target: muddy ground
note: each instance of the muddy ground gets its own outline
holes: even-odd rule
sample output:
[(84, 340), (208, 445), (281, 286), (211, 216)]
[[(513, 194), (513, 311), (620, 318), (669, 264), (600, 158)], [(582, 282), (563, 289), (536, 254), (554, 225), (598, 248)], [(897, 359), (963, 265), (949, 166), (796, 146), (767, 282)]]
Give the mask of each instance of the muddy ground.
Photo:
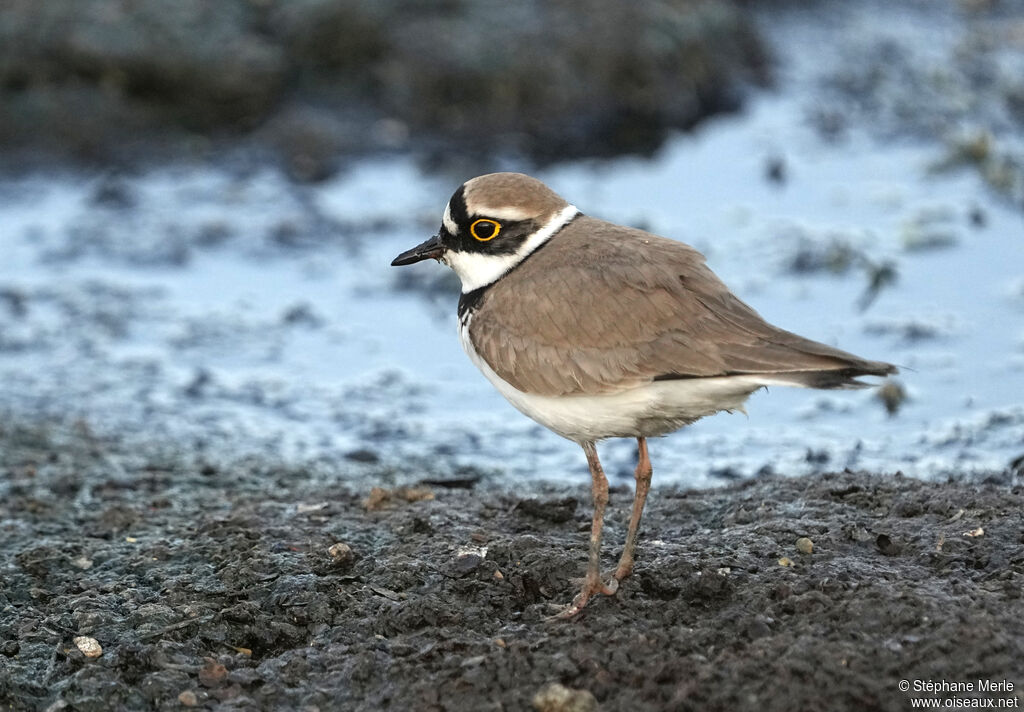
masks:
[(412, 3), (401, 0), (221, 1), (216, 3), (110, 2), (106, 0), (7, 0), (0, 23), (0, 164), (36, 163), (35, 155), (101, 165), (151, 163), (208, 155), (235, 146), (278, 158), (298, 180), (318, 180), (334, 172), (350, 156), (379, 151), (414, 150), (430, 163), (479, 159), (482, 155), (522, 155), (545, 161), (656, 150), (668, 129), (688, 127), (710, 115), (739, 107), (746, 85), (769, 79), (769, 60), (745, 9), (734, 0), (629, 4), (608, 0), (521, 3), (481, 2)]
[[(899, 691), (899, 681), (1010, 681), (1015, 691), (981, 694), (981, 699), (1011, 699), (1024, 689), (1024, 490), (1020, 471), (1007, 470), (980, 482), (930, 483), (898, 476), (846, 473), (800, 478), (766, 477), (711, 491), (656, 487), (645, 518), (636, 572), (614, 599), (598, 599), (573, 622), (544, 621), (575, 592), (570, 577), (583, 571), (590, 508), (584, 488), (534, 486), (525, 497), (510, 483), (473, 475), (436, 482), (429, 471), (396, 473), (354, 453), (347, 460), (274, 467), (265, 457), (221, 463), (159, 445), (143, 446), (96, 438), (79, 427), (0, 427), (0, 710), (532, 710), (536, 693), (553, 681), (576, 691), (578, 706), (545, 709), (660, 710), (909, 709), (912, 694)], [(610, 566), (622, 539), (631, 492), (622, 486), (612, 492), (605, 561)], [(79, 648), (79, 636), (97, 640), (103, 653), (90, 659)]]

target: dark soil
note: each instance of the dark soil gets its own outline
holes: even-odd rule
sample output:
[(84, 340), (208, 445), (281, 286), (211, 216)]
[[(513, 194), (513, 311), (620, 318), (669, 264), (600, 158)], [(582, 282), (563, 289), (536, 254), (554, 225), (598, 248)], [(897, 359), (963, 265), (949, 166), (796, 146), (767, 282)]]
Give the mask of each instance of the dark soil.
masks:
[(404, 0), (220, 0), (216, 3), (88, 0), (6, 0), (0, 22), (0, 146), (105, 162), (141, 154), (158, 158), (202, 155), (212, 143), (233, 145), (242, 136), (284, 158), (294, 175), (311, 180), (325, 176), (345, 154), (411, 148), (452, 158), (511, 153), (543, 160), (654, 150), (668, 129), (688, 127), (710, 114), (736, 107), (745, 85), (767, 79), (767, 56), (743, 9), (732, 0), (698, 0), (624, 4), (615, 0), (504, 3), (500, 2), (409, 3)]
[[(1010, 471), (978, 484), (934, 483), (855, 472), (794, 479), (770, 477), (707, 492), (656, 487), (649, 502), (634, 575), (614, 598), (598, 598), (573, 622), (544, 621), (575, 592), (570, 577), (583, 571), (590, 508), (584, 488), (519, 486), (486, 478), (410, 487), (431, 472), (398, 473), (355, 461), (286, 467), (258, 460), (215, 463), (163, 447), (130, 447), (79, 431), (0, 427), (0, 710), (264, 709), (281, 710), (525, 710), (542, 687), (551, 682), (592, 693), (602, 710), (909, 710), (911, 695), (898, 690), (899, 680), (1009, 680), (1017, 689), (982, 696), (1011, 699), (1024, 686), (1024, 488)], [(609, 567), (622, 539), (631, 493), (621, 488), (612, 493), (605, 560)], [(78, 635), (97, 639), (103, 655), (88, 659), (75, 644)]]

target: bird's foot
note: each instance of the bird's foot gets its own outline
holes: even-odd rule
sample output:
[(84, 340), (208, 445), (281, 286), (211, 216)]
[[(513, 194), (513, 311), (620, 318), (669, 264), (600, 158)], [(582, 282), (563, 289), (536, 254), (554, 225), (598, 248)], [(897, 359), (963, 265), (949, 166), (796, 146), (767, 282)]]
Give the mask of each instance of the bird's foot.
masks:
[(633, 571), (633, 562), (624, 563), (620, 562), (613, 575), (613, 580), (616, 584), (631, 575)]
[(570, 619), (578, 615), (594, 595), (614, 596), (619, 588), (619, 581), (613, 577), (606, 584), (598, 577), (588, 577), (584, 579), (581, 590), (574, 598), (572, 602), (557, 613), (547, 619), (548, 621), (565, 620)]

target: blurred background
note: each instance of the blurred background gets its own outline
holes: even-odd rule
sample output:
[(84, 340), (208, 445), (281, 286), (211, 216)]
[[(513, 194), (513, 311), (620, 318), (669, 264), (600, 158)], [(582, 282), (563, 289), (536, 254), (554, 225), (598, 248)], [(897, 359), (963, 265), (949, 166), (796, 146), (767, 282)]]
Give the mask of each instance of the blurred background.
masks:
[(110, 0), (11, 1), (4, 5), (0, 36), (4, 112), (0, 139), (18, 158), (79, 159), (104, 165), (137, 158), (140, 152), (166, 160), (206, 157), (225, 148), (241, 148), (280, 162), (294, 179), (315, 180), (327, 177), (354, 156), (413, 149), (432, 166), (485, 153), (548, 162), (578, 157), (654, 151), (669, 128), (687, 128), (712, 113), (739, 107), (743, 83), (763, 83), (770, 74), (762, 43), (742, 8), (731, 2), (685, 0), (628, 4), (616, 2), (412, 2), (408, 0), (193, 0), (173, 4)]
[[(1024, 436), (1024, 2), (1014, 0), (782, 1), (699, 0), (551, 2), (360, 0), (7, 0), (0, 8), (0, 429), (62, 423), (87, 432), (205, 453), (210, 461), (245, 456), (449, 471), (461, 476), (587, 477), (577, 449), (514, 412), (464, 358), (455, 335), (456, 279), (438, 264), (392, 271), (390, 258), (434, 233), (450, 193), (472, 175), (501, 169), (532, 172), (591, 215), (638, 226), (697, 246), (729, 285), (771, 321), (807, 336), (904, 367), (881, 391), (832, 393), (775, 391), (752, 398), (749, 417), (719, 415), (651, 445), (661, 480), (708, 485), (767, 472), (798, 473), (853, 468), (936, 477), (1005, 477), (1021, 470)], [(632, 444), (608, 443), (607, 467), (614, 478), (632, 479)]]

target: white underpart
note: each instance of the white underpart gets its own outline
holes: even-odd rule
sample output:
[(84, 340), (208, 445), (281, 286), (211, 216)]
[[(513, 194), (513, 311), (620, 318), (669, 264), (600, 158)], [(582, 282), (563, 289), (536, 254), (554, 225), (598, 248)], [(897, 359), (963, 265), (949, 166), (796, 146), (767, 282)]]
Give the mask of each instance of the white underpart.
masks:
[[(467, 293), (493, 282), (509, 271), (526, 257), (549, 239), (580, 212), (574, 205), (568, 205), (553, 217), (540, 229), (527, 238), (516, 252), (504, 255), (491, 255), (473, 252), (446, 251), (441, 260), (451, 267), (457, 274), (462, 284), (462, 292)], [(444, 219), (446, 228), (451, 220), (450, 212), (446, 209)]]
[(743, 411), (743, 405), (752, 392), (766, 385), (797, 385), (754, 375), (700, 378), (659, 381), (611, 394), (591, 395), (544, 396), (520, 391), (501, 378), (476, 351), (470, 339), (469, 326), (472, 316), (470, 312), (460, 321), (459, 332), (462, 345), (470, 359), (506, 399), (523, 414), (565, 438), (580, 443), (615, 437), (659, 436), (672, 432), (701, 418), (722, 411)]

